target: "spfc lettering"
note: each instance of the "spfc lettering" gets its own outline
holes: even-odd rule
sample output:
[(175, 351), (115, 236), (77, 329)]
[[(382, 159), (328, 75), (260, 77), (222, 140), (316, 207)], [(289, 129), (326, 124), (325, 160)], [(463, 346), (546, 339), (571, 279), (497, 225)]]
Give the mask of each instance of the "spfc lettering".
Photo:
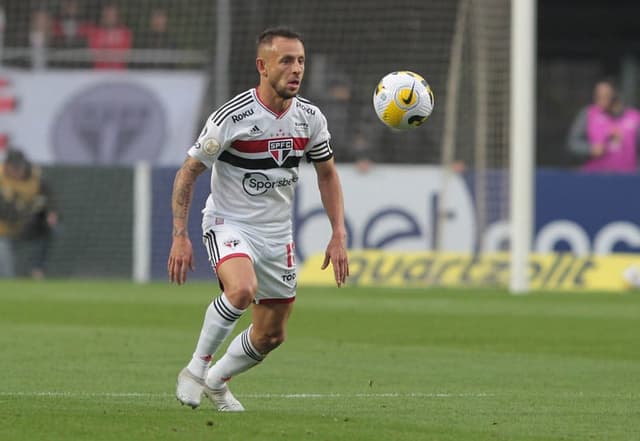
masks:
[(241, 113), (234, 115), (232, 115), (232, 119), (233, 123), (236, 123), (243, 120), (243, 119), (254, 114), (254, 109), (252, 108), (250, 109), (245, 111)]
[(268, 146), (269, 152), (278, 165), (281, 166), (290, 154), (293, 149), (294, 144), (292, 139), (291, 138), (287, 139), (269, 140)]

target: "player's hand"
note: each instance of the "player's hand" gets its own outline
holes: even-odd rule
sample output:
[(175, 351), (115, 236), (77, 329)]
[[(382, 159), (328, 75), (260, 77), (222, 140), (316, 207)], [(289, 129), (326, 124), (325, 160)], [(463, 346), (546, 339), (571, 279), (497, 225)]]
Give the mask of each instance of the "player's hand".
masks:
[(327, 268), (330, 262), (333, 267), (335, 280), (338, 287), (340, 287), (345, 284), (346, 279), (349, 275), (348, 259), (346, 247), (346, 239), (345, 235), (333, 235), (330, 241), (325, 252), (325, 258), (321, 268), (323, 270)]
[(195, 269), (194, 265), (192, 244), (189, 238), (185, 236), (174, 237), (168, 261), (168, 273), (170, 282), (175, 282), (179, 285), (184, 284), (187, 278), (187, 269), (189, 268), (193, 271)]

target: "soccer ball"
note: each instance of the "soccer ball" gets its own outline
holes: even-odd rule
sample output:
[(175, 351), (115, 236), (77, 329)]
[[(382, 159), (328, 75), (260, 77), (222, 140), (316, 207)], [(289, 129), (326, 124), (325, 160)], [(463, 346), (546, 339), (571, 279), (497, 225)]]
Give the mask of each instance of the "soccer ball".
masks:
[(399, 71), (386, 74), (378, 84), (373, 95), (373, 105), (378, 118), (386, 125), (392, 129), (403, 130), (413, 129), (423, 124), (432, 112), (434, 107), (434, 95), (429, 85), (423, 77), (410, 71)]
[(625, 287), (629, 289), (635, 289), (640, 288), (640, 265), (635, 264), (626, 268), (623, 272), (623, 278), (625, 283)]

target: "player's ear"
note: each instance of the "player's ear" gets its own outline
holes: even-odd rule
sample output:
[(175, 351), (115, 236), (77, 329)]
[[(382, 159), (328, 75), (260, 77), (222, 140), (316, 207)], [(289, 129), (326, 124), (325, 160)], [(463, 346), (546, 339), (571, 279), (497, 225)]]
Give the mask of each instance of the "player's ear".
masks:
[(266, 64), (264, 59), (260, 57), (259, 56), (256, 60), (256, 67), (261, 76), (267, 76), (266, 69)]

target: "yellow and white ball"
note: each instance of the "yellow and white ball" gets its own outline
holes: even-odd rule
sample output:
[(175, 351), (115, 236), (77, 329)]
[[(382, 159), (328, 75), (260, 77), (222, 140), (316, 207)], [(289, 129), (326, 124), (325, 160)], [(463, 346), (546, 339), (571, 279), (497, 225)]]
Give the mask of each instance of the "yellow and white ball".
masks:
[(428, 83), (422, 76), (410, 71), (398, 71), (387, 74), (378, 84), (373, 95), (373, 105), (378, 118), (388, 127), (399, 130), (406, 130), (416, 128), (425, 122), (434, 109), (434, 95)]
[(627, 289), (636, 289), (640, 288), (640, 264), (634, 264), (627, 267), (623, 272), (623, 276), (624, 284)]

